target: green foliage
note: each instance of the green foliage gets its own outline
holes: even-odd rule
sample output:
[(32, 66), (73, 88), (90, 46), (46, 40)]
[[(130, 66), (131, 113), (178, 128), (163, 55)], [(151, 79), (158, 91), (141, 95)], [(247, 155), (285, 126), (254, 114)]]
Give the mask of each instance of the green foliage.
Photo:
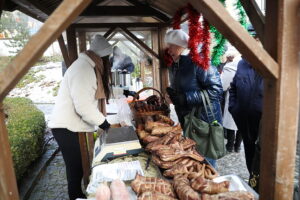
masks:
[(58, 83), (57, 84), (52, 90), (52, 94), (53, 96), (57, 96), (60, 85), (60, 82)]
[(242, 26), (246, 29), (247, 29), (247, 16), (245, 11), (240, 1), (241, 0), (237, 0), (236, 4), (235, 4), (237, 11), (238, 9), (239, 17), (239, 21)]
[(53, 56), (44, 56), (41, 58), (39, 60), (35, 65), (35, 66), (42, 65), (46, 64), (50, 62), (62, 62), (63, 60), (63, 59), (62, 55), (55, 55)]
[(18, 88), (22, 88), (31, 83), (36, 82), (36, 83), (41, 81), (41, 80), (45, 78), (45, 76), (43, 75), (36, 75), (38, 71), (33, 70), (35, 69), (31, 69), (20, 81), (17, 85), (16, 87)]
[(26, 98), (21, 98), (6, 98), (4, 101), (4, 111), (8, 114), (7, 127), (9, 135), (9, 140), (13, 157), (14, 167), (18, 181), (26, 171), (29, 165), (37, 158), (41, 155), (41, 150), (43, 143), (44, 132), (46, 125), (45, 121), (44, 114), (40, 111), (33, 105), (32, 101)]

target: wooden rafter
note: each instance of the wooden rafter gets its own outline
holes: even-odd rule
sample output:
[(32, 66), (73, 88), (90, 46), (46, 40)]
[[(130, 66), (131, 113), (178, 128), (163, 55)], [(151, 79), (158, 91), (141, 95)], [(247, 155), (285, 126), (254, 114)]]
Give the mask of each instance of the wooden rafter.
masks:
[(110, 40), (115, 36), (117, 32), (116, 31), (111, 34), (110, 33), (110, 37), (109, 35), (107, 39), (109, 41)]
[(80, 28), (84, 29), (91, 28), (89, 29), (96, 28), (103, 28), (120, 27), (128, 27), (126, 28), (133, 27), (158, 27), (164, 25), (160, 23), (83, 23), (81, 24), (74, 24), (74, 26), (76, 29), (80, 29)]
[(126, 28), (122, 27), (120, 27), (127, 36), (128, 34), (128, 37), (132, 38), (135, 42), (147, 51), (153, 56), (157, 58), (159, 58), (158, 54), (155, 52), (148, 46), (142, 41), (138, 38)]
[(153, 8), (149, 5), (144, 4), (137, 0), (125, 0), (128, 2), (136, 6), (138, 10), (139, 9), (152, 11), (150, 12), (153, 13), (153, 17), (163, 22), (168, 22), (170, 21), (170, 17), (165, 14), (161, 12), (156, 9)]
[(58, 38), (58, 42), (61, 50), (62, 56), (63, 54), (64, 62), (65, 62), (67, 69), (71, 64), (69, 56), (68, 50), (66, 46), (62, 35), (61, 34)]
[(112, 34), (116, 28), (117, 27), (111, 27), (103, 36), (103, 37), (108, 38), (108, 35), (109, 37), (111, 33)]
[(20, 10), (26, 14), (31, 14), (30, 16), (34, 17), (39, 20), (42, 19), (42, 20), (46, 20), (48, 17), (47, 11), (43, 8), (41, 7), (39, 3), (35, 1), (19, 0), (11, 0), (17, 5), (18, 5)]
[(261, 42), (263, 43), (264, 39), (264, 34), (265, 18), (262, 12), (257, 4), (255, 0), (241, 0), (241, 2), (250, 20), (256, 31)]
[(150, 16), (150, 17), (155, 15), (152, 10), (146, 9), (139, 9), (135, 6), (93, 6), (95, 7), (90, 7), (85, 10), (80, 16), (88, 17), (107, 16), (142, 16), (147, 17), (145, 16)]
[(213, 25), (240, 51), (244, 58), (248, 60), (259, 73), (266, 77), (275, 78), (279, 78), (279, 69), (278, 65), (274, 60), (267, 52), (264, 48), (260, 46), (258, 42), (256, 42), (254, 38), (250, 36), (247, 32), (228, 12), (221, 3), (216, 0), (190, 0), (191, 4)]
[(34, 35), (23, 49), (15, 58), (0, 74), (0, 101), (4, 99), (4, 98), (9, 92), (27, 72), (34, 63), (41, 57), (43, 53), (53, 41), (57, 39), (62, 32), (90, 2), (92, 0), (64, 0), (63, 2), (56, 10), (48, 19), (38, 32)]

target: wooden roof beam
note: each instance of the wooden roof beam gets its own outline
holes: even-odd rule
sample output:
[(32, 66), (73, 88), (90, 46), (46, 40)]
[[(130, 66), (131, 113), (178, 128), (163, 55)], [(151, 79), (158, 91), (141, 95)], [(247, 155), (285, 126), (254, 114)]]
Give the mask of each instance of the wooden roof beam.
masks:
[(190, 0), (190, 3), (214, 26), (229, 40), (231, 44), (235, 46), (240, 52), (252, 65), (261, 75), (267, 78), (273, 78), (277, 79), (279, 76), (279, 68), (278, 64), (258, 42), (251, 36), (248, 33), (228, 12), (221, 3), (216, 0)]
[(151, 48), (138, 38), (126, 28), (124, 27), (120, 27), (123, 31), (125, 34), (123, 35), (126, 35), (132, 39), (139, 45), (147, 51), (153, 56), (157, 58), (158, 59), (159, 59), (159, 55), (151, 49)]
[(149, 5), (144, 4), (137, 0), (125, 0), (128, 2), (136, 6), (137, 8), (138, 9), (147, 10), (151, 11), (154, 15), (152, 16), (159, 20), (165, 22), (170, 22), (171, 20), (171, 18), (165, 14), (159, 11), (154, 8), (153, 8)]
[(156, 12), (155, 14), (152, 10), (146, 9), (140, 9), (135, 6), (93, 6), (95, 7), (90, 7), (83, 12), (80, 16), (88, 17), (107, 16), (150, 16), (155, 16)]
[(78, 23), (80, 24), (76, 24), (72, 25), (77, 29), (82, 28), (82, 29), (86, 28), (102, 28), (119, 27), (128, 27), (126, 28), (133, 27), (159, 27), (164, 25), (160, 23), (81, 23), (83, 24)]
[(112, 27), (102, 36), (105, 38), (106, 38), (111, 34), (113, 33), (116, 28), (117, 27)]
[[(10, 0), (20, 7), (21, 8), (20, 10), (26, 14), (28, 13), (29, 14), (31, 13), (30, 17), (31, 16), (36, 18), (34, 19), (41, 20), (46, 20), (48, 17), (48, 13), (47, 15), (46, 9), (42, 8), (42, 6), (38, 3), (36, 1), (18, 0)], [(37, 16), (39, 17), (34, 17)]]
[(253, 26), (256, 31), (259, 38), (262, 43), (264, 42), (264, 31), (265, 21), (265, 17), (257, 4), (255, 0), (241, 0), (241, 2), (251, 22)]
[(0, 101), (2, 101), (7, 94), (13, 89), (18, 82), (28, 71), (38, 59), (42, 56), (44, 51), (48, 48), (51, 43), (59, 37), (59, 36), (69, 25), (82, 11), (92, 0), (64, 0), (60, 5), (47, 20), (37, 33), (32, 37), (22, 50), (13, 60), (9, 65), (4, 68), (0, 74)]

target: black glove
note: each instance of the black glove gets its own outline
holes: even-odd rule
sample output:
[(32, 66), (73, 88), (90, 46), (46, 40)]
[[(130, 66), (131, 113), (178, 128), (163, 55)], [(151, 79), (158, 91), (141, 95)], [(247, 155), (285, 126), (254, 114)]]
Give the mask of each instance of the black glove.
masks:
[(169, 87), (167, 88), (166, 89), (166, 90), (171, 100), (174, 105), (185, 105), (186, 103), (186, 98), (184, 93), (180, 93), (176, 92), (177, 91)]
[(99, 128), (103, 129), (105, 131), (109, 129), (110, 128), (110, 124), (105, 118), (105, 120), (100, 126), (99, 124)]
[[(134, 97), (136, 94), (136, 92), (127, 90), (124, 90), (123, 93), (123, 95), (127, 96), (126, 97), (130, 96)], [(136, 98), (139, 99), (139, 96)]]

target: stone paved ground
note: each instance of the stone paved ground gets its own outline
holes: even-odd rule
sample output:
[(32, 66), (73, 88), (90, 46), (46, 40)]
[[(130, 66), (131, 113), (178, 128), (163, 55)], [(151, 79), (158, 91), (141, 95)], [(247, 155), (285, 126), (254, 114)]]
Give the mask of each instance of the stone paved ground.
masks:
[(29, 200), (68, 200), (67, 187), (67, 182), (66, 178), (65, 167), (63, 159), (61, 152), (59, 152), (51, 162), (47, 168), (46, 168), (45, 172), (37, 183), (30, 197), (29, 196)]

